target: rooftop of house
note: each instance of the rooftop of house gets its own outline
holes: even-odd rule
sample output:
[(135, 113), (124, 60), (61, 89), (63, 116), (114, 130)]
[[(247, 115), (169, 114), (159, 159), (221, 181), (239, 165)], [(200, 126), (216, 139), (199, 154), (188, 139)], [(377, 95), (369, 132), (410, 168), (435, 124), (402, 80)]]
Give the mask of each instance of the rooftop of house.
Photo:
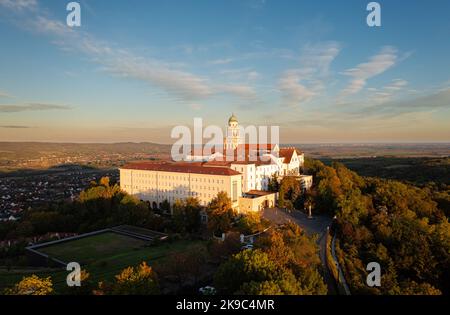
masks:
[(251, 195), (264, 196), (274, 194), (275, 192), (268, 191), (256, 190), (251, 190), (247, 192), (246, 193), (246, 194)]
[(153, 171), (170, 172), (183, 173), (196, 174), (213, 175), (230, 176), (241, 175), (241, 173), (231, 169), (223, 167), (206, 167), (201, 163), (195, 163), (175, 162), (171, 163), (167, 162), (137, 162), (135, 163), (130, 163), (125, 165), (120, 169), (142, 170)]

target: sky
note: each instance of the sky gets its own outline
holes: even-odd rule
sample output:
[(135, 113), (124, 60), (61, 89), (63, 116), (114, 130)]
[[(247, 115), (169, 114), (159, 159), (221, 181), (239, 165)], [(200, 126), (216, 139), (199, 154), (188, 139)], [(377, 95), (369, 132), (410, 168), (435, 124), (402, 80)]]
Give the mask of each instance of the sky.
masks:
[(170, 133), (173, 126), (193, 124), (194, 117), (202, 117), (204, 125), (225, 126), (231, 113), (235, 113), (242, 125), (280, 126), (280, 143), (413, 142), (450, 142), (450, 0), (424, 1), (381, 1), (381, 27), (369, 27), (366, 22), (368, 1), (358, 0), (339, 1), (235, 0), (163, 0), (156, 1), (126, 0), (78, 0), (81, 8), (81, 27), (69, 27), (66, 23), (68, 0), (0, 0), (0, 141), (111, 142), (125, 141), (171, 143)]

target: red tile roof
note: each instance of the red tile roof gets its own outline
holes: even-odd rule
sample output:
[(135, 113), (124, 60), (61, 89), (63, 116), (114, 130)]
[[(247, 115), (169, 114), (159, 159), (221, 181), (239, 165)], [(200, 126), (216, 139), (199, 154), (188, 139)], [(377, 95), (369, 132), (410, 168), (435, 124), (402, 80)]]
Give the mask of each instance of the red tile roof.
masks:
[(251, 149), (254, 150), (272, 150), (274, 149), (276, 145), (274, 144), (239, 144), (236, 150), (238, 150), (244, 148), (245, 148), (245, 151), (247, 151)]
[(275, 192), (267, 191), (255, 190), (251, 190), (245, 193), (246, 195), (263, 196), (274, 194), (275, 194)]
[(215, 166), (220, 167), (229, 167), (233, 164), (248, 165), (253, 164), (257, 166), (262, 165), (267, 165), (272, 164), (272, 162), (269, 158), (269, 160), (264, 159), (264, 160), (260, 157), (256, 156), (253, 158), (257, 160), (253, 160), (248, 156), (242, 156), (238, 157), (234, 155), (233, 160), (227, 160), (227, 156), (223, 156), (225, 157), (215, 159), (207, 162), (204, 162), (203, 165), (207, 167)]
[(242, 174), (231, 169), (226, 168), (222, 167), (205, 167), (198, 163), (166, 163), (144, 162), (139, 162), (137, 163), (130, 163), (120, 168), (125, 169), (139, 170), (160, 171), (168, 172), (187, 173), (199, 174), (212, 175), (216, 175), (229, 176), (240, 175)]
[(284, 163), (290, 163), (293, 155), (296, 150), (295, 148), (281, 148), (279, 152), (279, 156), (285, 158), (284, 161)]
[(212, 160), (210, 161), (204, 162), (203, 165), (205, 167), (230, 167), (231, 163), (231, 161), (225, 161), (227, 160), (222, 161), (218, 160)]

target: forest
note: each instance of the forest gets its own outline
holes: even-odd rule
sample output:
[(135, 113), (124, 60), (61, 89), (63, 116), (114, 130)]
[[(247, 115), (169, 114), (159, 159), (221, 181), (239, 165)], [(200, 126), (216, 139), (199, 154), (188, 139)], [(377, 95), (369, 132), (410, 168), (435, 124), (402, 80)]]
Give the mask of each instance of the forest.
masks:
[[(450, 246), (450, 227), (448, 222), (450, 198), (448, 185), (427, 185), (420, 187), (399, 181), (374, 177), (362, 177), (347, 168), (343, 164), (334, 162), (329, 167), (317, 160), (308, 159), (305, 163), (305, 171), (315, 176), (315, 186), (308, 194), (316, 210), (336, 216), (334, 229), (338, 239), (337, 252), (340, 263), (344, 268), (345, 276), (353, 294), (449, 294)], [(370, 288), (366, 286), (366, 264), (373, 261), (379, 262), (382, 268), (382, 286)]]

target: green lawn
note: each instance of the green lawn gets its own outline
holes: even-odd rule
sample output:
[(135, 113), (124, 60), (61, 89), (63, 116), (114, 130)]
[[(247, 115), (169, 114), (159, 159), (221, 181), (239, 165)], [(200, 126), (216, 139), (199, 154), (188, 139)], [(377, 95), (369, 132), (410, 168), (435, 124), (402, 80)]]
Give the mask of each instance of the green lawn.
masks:
[[(82, 268), (87, 270), (90, 274), (90, 279), (96, 282), (104, 280), (112, 280), (120, 271), (129, 266), (135, 266), (145, 261), (151, 266), (166, 259), (171, 253), (188, 251), (196, 246), (205, 246), (205, 242), (182, 240), (171, 242), (167, 241), (158, 245), (146, 246), (147, 242), (139, 240), (113, 233), (106, 233), (81, 239), (44, 248), (41, 251), (67, 262), (81, 260)], [(57, 292), (64, 288), (66, 279), (68, 272), (64, 270), (58, 270), (28, 271), (24, 270), (18, 271), (13, 271), (0, 270), (0, 290), (6, 286), (10, 286), (19, 281), (25, 276), (35, 274), (42, 277), (52, 276), (54, 287)]]
[(67, 263), (70, 262), (77, 262), (83, 265), (96, 261), (105, 257), (113, 256), (119, 253), (126, 252), (132, 250), (139, 249), (148, 244), (148, 242), (112, 232), (104, 233), (79, 239), (75, 240), (39, 248), (37, 250), (50, 256), (61, 260)]

